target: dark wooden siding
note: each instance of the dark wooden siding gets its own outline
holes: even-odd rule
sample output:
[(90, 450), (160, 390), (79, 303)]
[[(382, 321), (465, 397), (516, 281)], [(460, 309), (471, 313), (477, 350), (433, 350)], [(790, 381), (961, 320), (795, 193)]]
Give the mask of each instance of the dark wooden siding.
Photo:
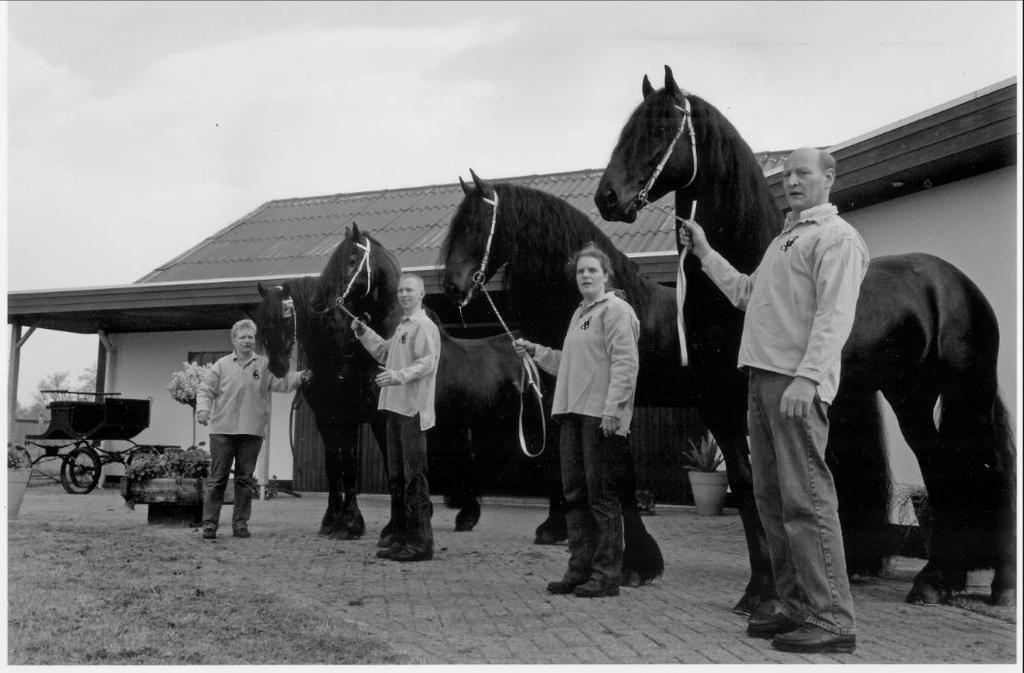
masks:
[[(658, 408), (637, 408), (634, 416), (631, 447), (636, 467), (639, 488), (652, 491), (657, 501), (664, 503), (689, 503), (689, 488), (681, 461), (681, 452), (688, 439), (698, 440), (705, 427), (694, 408)], [(300, 491), (325, 491), (326, 485), (322, 445), (309, 409), (303, 400), (295, 414), (294, 489)], [(492, 487), (485, 490), (485, 494), (536, 496), (543, 494), (533, 474), (535, 464), (519, 455), (514, 440), (492, 450), (502, 453), (500, 464), (506, 473), (491, 481)], [(360, 491), (368, 493), (387, 493), (384, 460), (368, 425), (362, 425), (359, 436)], [(445, 474), (431, 474), (432, 491), (442, 494), (447, 485)]]

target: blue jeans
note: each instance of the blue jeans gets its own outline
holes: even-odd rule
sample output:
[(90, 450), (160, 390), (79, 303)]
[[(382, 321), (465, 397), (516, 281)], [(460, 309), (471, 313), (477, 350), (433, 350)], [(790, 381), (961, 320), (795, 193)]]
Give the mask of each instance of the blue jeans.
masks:
[(251, 513), (251, 502), (254, 483), (253, 474), (260, 451), (263, 438), (255, 435), (233, 434), (210, 434), (210, 453), (211, 457), (210, 474), (206, 482), (203, 509), (203, 522), (204, 528), (217, 530), (226, 487), (233, 461), (235, 466), (235, 489), (232, 522), (233, 529), (247, 526)]
[(594, 580), (605, 586), (620, 586), (623, 557), (623, 535), (622, 516), (617, 487), (628, 446), (625, 438), (617, 435), (606, 438), (600, 430), (601, 418), (573, 414), (560, 418), (560, 459), (564, 494), (567, 504), (566, 517), (570, 558), (565, 580), (577, 583)]
[(432, 509), (429, 493), (426, 434), (420, 428), (420, 414), (411, 417), (388, 411), (386, 417), (388, 471), (392, 510), (397, 525), (393, 533), (403, 544), (405, 548), (418, 553), (433, 550), (433, 536), (431, 523)]
[(793, 379), (789, 376), (752, 368), (749, 377), (748, 416), (754, 495), (769, 547), (776, 588), (784, 611), (793, 619), (808, 622), (835, 634), (855, 634), (853, 603), (848, 580), (842, 534), (838, 516), (838, 503), (833, 479), (824, 459), (829, 427), (826, 404), (817, 399), (805, 418), (784, 418), (780, 412), (781, 396)]

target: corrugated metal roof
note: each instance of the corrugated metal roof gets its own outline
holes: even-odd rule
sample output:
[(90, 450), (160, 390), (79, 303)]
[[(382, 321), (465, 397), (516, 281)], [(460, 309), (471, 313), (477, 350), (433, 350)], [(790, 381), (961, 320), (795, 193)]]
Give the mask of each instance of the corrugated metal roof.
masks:
[[(354, 222), (397, 255), (403, 267), (437, 266), (440, 248), (451, 218), (464, 195), (460, 184), (451, 184), (269, 201), (218, 233), (161, 266), (137, 282), (142, 283), (319, 273), (343, 236), (344, 228)], [(633, 224), (606, 222), (600, 216), (593, 200), (603, 169), (588, 170), (492, 180), (530, 186), (561, 197), (586, 214), (626, 254), (674, 250), (671, 195), (643, 210)], [(756, 155), (767, 171), (776, 166), (783, 152), (767, 152)]]

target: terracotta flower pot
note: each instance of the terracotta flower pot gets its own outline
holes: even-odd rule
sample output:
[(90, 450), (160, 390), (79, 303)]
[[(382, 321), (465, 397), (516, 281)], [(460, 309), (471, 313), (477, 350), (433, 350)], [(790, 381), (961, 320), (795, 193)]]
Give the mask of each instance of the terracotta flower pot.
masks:
[(688, 471), (688, 476), (698, 515), (707, 516), (716, 516), (722, 513), (728, 485), (726, 472), (721, 471), (715, 472)]
[(8, 506), (8, 519), (16, 519), (20, 510), (21, 505), (28, 486), (29, 480), (32, 472), (31, 468), (8, 468), (7, 472), (8, 486), (7, 498)]

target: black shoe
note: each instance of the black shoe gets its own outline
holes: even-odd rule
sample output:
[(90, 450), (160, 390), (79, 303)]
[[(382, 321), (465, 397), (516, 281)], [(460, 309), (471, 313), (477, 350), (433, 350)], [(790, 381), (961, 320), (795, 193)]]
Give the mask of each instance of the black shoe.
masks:
[(619, 587), (615, 585), (602, 584), (596, 580), (591, 580), (574, 588), (573, 593), (575, 596), (583, 598), (610, 597), (619, 595)]
[(785, 652), (808, 653), (851, 653), (855, 651), (856, 640), (854, 635), (846, 635), (833, 633), (814, 625), (805, 623), (799, 629), (777, 635), (772, 639), (772, 648)]
[(776, 635), (787, 633), (799, 629), (804, 623), (792, 619), (781, 612), (778, 612), (765, 619), (754, 619), (748, 620), (747, 635), (756, 638), (772, 639)]
[(217, 535), (216, 533), (216, 529), (209, 528), (205, 528), (202, 535), (203, 539), (216, 539)]
[(433, 551), (429, 548), (425, 550), (416, 550), (410, 547), (405, 547), (390, 555), (391, 560), (402, 562), (415, 562), (432, 560), (433, 556)]
[(237, 538), (247, 538), (251, 537), (251, 535), (247, 528), (248, 527), (238, 527), (233, 529), (233, 536)]
[(558, 581), (549, 582), (546, 588), (549, 593), (563, 595), (573, 593), (576, 587), (584, 583), (583, 581), (576, 581), (563, 579)]

